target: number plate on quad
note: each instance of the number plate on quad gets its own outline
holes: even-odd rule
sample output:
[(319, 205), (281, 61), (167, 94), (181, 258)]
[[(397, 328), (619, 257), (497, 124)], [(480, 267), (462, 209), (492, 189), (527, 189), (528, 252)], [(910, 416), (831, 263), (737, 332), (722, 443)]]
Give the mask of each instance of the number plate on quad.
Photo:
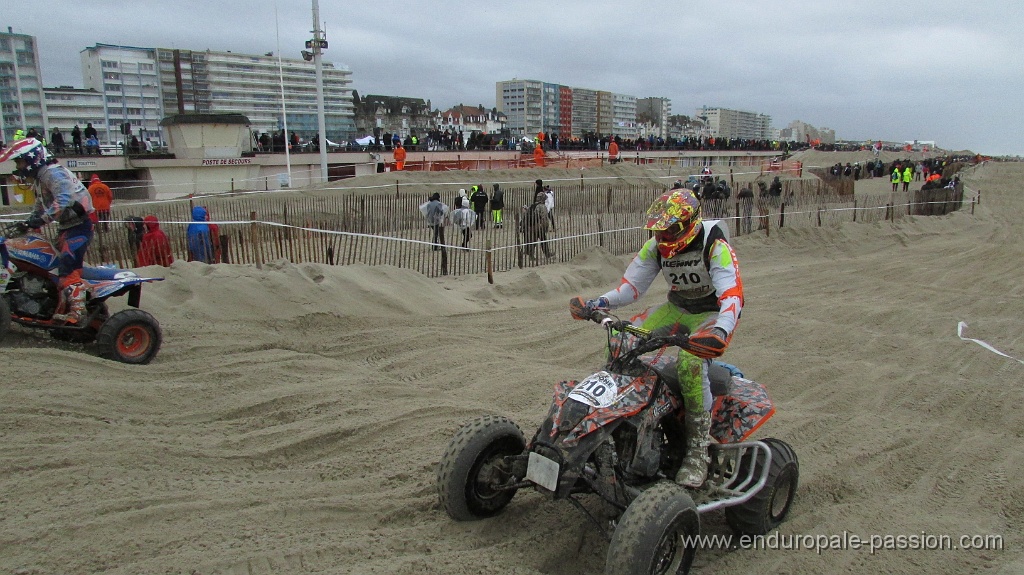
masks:
[(588, 405), (599, 408), (605, 408), (612, 405), (619, 393), (618, 384), (612, 375), (605, 371), (600, 371), (579, 382), (568, 395), (569, 398)]
[(555, 461), (534, 452), (529, 453), (527, 473), (525, 478), (546, 489), (553, 492), (557, 489), (559, 470), (559, 464)]

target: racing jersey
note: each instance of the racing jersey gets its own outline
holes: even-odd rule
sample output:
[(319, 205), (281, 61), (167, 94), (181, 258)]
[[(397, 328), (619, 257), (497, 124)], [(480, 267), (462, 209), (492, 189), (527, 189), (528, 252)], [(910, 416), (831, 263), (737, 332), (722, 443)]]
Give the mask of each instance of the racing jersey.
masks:
[[(36, 195), (36, 202), (32, 213), (47, 222), (58, 221), (60, 229), (65, 229), (78, 224), (94, 210), (91, 197), (86, 188), (68, 169), (58, 164), (49, 164), (40, 168), (35, 178), (34, 190)], [(75, 208), (76, 202), (81, 208)]]
[(603, 294), (612, 309), (631, 303), (643, 296), (660, 273), (669, 285), (668, 301), (692, 314), (719, 311), (714, 325), (729, 334), (735, 329), (744, 301), (737, 259), (727, 240), (724, 224), (718, 220), (703, 221), (703, 233), (684, 250), (668, 259), (662, 259), (658, 251), (656, 238), (649, 239), (639, 251), (628, 266), (617, 288)]

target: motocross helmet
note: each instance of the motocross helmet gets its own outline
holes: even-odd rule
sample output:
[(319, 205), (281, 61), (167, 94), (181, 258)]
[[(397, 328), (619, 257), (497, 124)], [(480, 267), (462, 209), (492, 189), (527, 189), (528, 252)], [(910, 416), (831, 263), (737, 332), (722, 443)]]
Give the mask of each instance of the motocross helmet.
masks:
[(700, 233), (702, 221), (699, 214), (700, 202), (691, 191), (684, 189), (675, 189), (658, 198), (647, 211), (648, 220), (644, 228), (655, 232), (659, 253), (663, 259), (668, 259), (685, 249)]
[(41, 142), (33, 138), (26, 138), (15, 142), (0, 154), (0, 163), (10, 160), (21, 159), (27, 163), (23, 168), (15, 169), (13, 175), (20, 179), (29, 176), (35, 177), (39, 169), (48, 163), (49, 155), (46, 149)]

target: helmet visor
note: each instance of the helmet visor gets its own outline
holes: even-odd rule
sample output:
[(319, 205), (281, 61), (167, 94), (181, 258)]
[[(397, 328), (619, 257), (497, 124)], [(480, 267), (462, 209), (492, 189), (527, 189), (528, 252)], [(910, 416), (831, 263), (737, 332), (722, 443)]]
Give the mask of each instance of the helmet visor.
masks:
[(655, 236), (659, 242), (666, 243), (673, 243), (685, 237), (693, 228), (693, 220), (685, 222), (677, 222), (665, 229), (656, 232)]

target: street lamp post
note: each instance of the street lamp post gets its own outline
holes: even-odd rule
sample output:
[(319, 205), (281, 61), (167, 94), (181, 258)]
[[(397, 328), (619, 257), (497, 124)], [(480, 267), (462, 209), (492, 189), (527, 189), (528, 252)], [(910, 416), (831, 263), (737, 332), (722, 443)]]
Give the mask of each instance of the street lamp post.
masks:
[(325, 118), (325, 109), (322, 66), (322, 51), (328, 47), (323, 31), (320, 29), (318, 0), (312, 0), (312, 5), (314, 25), (311, 47), (313, 51), (317, 96), (318, 122), (320, 149), (321, 176), (324, 183), (328, 182), (327, 151), (327, 144)]

